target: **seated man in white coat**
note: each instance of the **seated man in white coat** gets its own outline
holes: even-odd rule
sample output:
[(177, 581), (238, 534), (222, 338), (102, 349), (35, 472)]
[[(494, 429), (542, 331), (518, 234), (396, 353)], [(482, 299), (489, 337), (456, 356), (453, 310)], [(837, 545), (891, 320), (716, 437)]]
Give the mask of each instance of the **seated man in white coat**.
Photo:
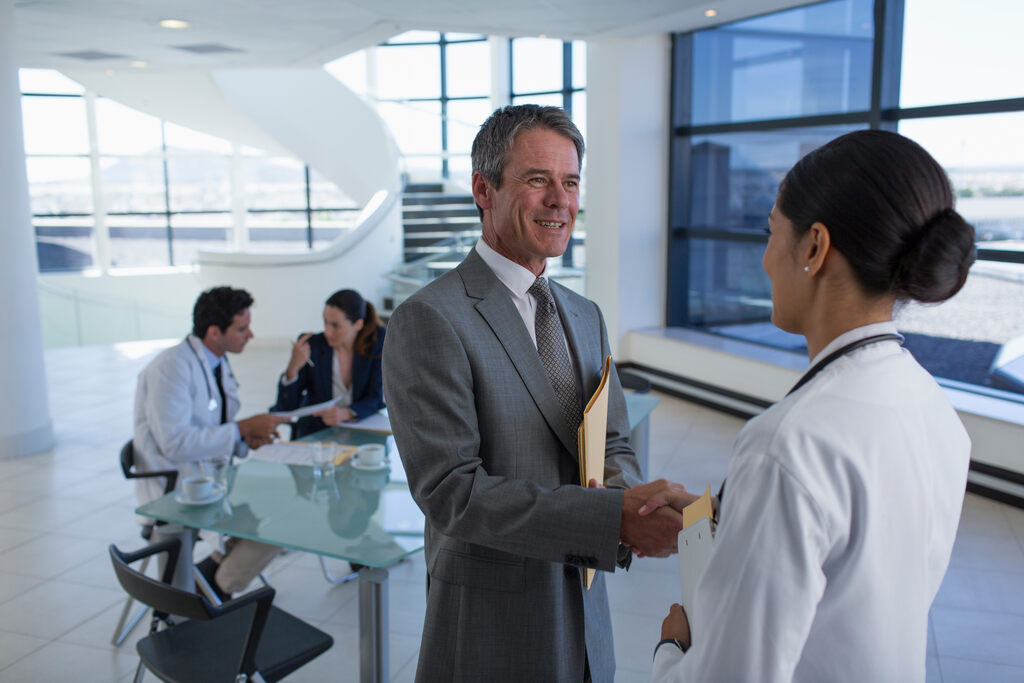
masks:
[[(287, 420), (265, 413), (235, 422), (239, 407), (238, 386), (226, 357), (227, 352), (240, 353), (253, 334), (250, 328), (250, 308), (254, 299), (244, 290), (221, 286), (204, 291), (196, 301), (193, 312), (193, 332), (180, 343), (160, 353), (139, 375), (134, 414), (134, 445), (136, 466), (139, 471), (177, 470), (185, 475), (202, 472), (203, 462), (228, 460), (232, 455), (244, 456), (248, 450), (273, 441), (277, 425)], [(245, 539), (229, 538), (225, 544), (225, 553), (216, 551), (197, 565), (213, 588), (223, 600), (247, 586), (281, 549)], [(162, 485), (156, 478), (136, 479), (136, 495), (141, 505), (163, 495)]]

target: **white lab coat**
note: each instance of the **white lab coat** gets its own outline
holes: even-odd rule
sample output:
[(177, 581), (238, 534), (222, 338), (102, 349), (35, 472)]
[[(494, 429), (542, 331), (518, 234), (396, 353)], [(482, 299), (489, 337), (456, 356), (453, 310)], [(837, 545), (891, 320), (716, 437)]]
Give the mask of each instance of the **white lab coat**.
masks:
[[(948, 564), (961, 511), (970, 453), (970, 441), (959, 419), (935, 381), (893, 340), (858, 348), (830, 364), (809, 383), (751, 421), (740, 433), (726, 482), (715, 544), (709, 563), (697, 586), (691, 623), (692, 645), (685, 655), (672, 645), (660, 646), (654, 660), (653, 681), (849, 681), (878, 683), (924, 681), (928, 612)], [(810, 364), (853, 340), (896, 330), (890, 322), (851, 330), (830, 343)]]
[[(221, 412), (219, 391), (200, 339), (192, 334), (180, 343), (161, 352), (139, 375), (135, 402), (133, 443), (137, 468), (141, 471), (177, 470), (187, 472), (190, 465), (199, 461), (247, 454), (247, 448), (242, 440), (236, 441), (237, 428), (232, 422), (239, 409), (238, 385), (225, 355), (223, 360), (222, 380), (227, 401), (227, 423), (220, 424)], [(139, 503), (143, 504), (163, 495), (162, 479), (136, 479), (136, 492)]]

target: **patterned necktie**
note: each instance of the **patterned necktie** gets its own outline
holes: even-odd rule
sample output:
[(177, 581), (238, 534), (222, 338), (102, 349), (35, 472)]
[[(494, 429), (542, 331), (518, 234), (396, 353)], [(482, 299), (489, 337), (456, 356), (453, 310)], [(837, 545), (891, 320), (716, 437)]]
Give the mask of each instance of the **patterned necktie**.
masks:
[(535, 330), (538, 352), (552, 387), (561, 405), (561, 412), (575, 440), (582, 418), (582, 411), (579, 403), (574, 372), (567, 352), (564, 331), (545, 278), (538, 277), (528, 291), (537, 299), (535, 322)]
[(227, 416), (226, 395), (223, 387), (222, 376), (223, 361), (214, 368), (215, 378), (221, 401), (221, 424), (225, 424), (227, 421)]

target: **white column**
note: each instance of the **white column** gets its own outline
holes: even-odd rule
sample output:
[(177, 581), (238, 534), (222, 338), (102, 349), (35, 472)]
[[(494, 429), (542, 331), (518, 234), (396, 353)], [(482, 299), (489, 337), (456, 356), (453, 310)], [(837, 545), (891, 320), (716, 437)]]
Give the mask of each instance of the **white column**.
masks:
[(584, 168), (587, 186), (586, 207), (586, 295), (602, 306), (616, 362), (630, 360), (620, 345), (630, 329), (664, 325), (667, 233), (670, 43), (668, 36), (661, 34), (628, 39), (597, 40), (587, 42), (587, 150)]
[(17, 63), (14, 52), (13, 0), (0, 0), (0, 151), (0, 234), (0, 291), (4, 300), (0, 307), (0, 445), (0, 458), (15, 457), (48, 450), (53, 447), (53, 435), (48, 403), (37, 287), (37, 258), (32, 227), (24, 151)]
[(510, 92), (511, 88), (510, 75), (510, 52), (509, 47), (510, 39), (506, 37), (492, 36), (488, 39), (491, 61), (490, 69), (491, 75), (491, 91), (490, 98), (492, 111), (510, 104)]

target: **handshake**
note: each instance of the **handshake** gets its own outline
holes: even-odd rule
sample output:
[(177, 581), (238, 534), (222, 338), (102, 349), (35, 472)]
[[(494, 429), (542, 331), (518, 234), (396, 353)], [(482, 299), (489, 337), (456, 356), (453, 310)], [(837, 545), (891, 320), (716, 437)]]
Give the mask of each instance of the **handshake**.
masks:
[(631, 546), (638, 556), (666, 557), (676, 552), (678, 533), (682, 528), (682, 509), (700, 497), (688, 492), (683, 485), (662, 479), (632, 487), (624, 492), (620, 532), (620, 538), (623, 543)]

